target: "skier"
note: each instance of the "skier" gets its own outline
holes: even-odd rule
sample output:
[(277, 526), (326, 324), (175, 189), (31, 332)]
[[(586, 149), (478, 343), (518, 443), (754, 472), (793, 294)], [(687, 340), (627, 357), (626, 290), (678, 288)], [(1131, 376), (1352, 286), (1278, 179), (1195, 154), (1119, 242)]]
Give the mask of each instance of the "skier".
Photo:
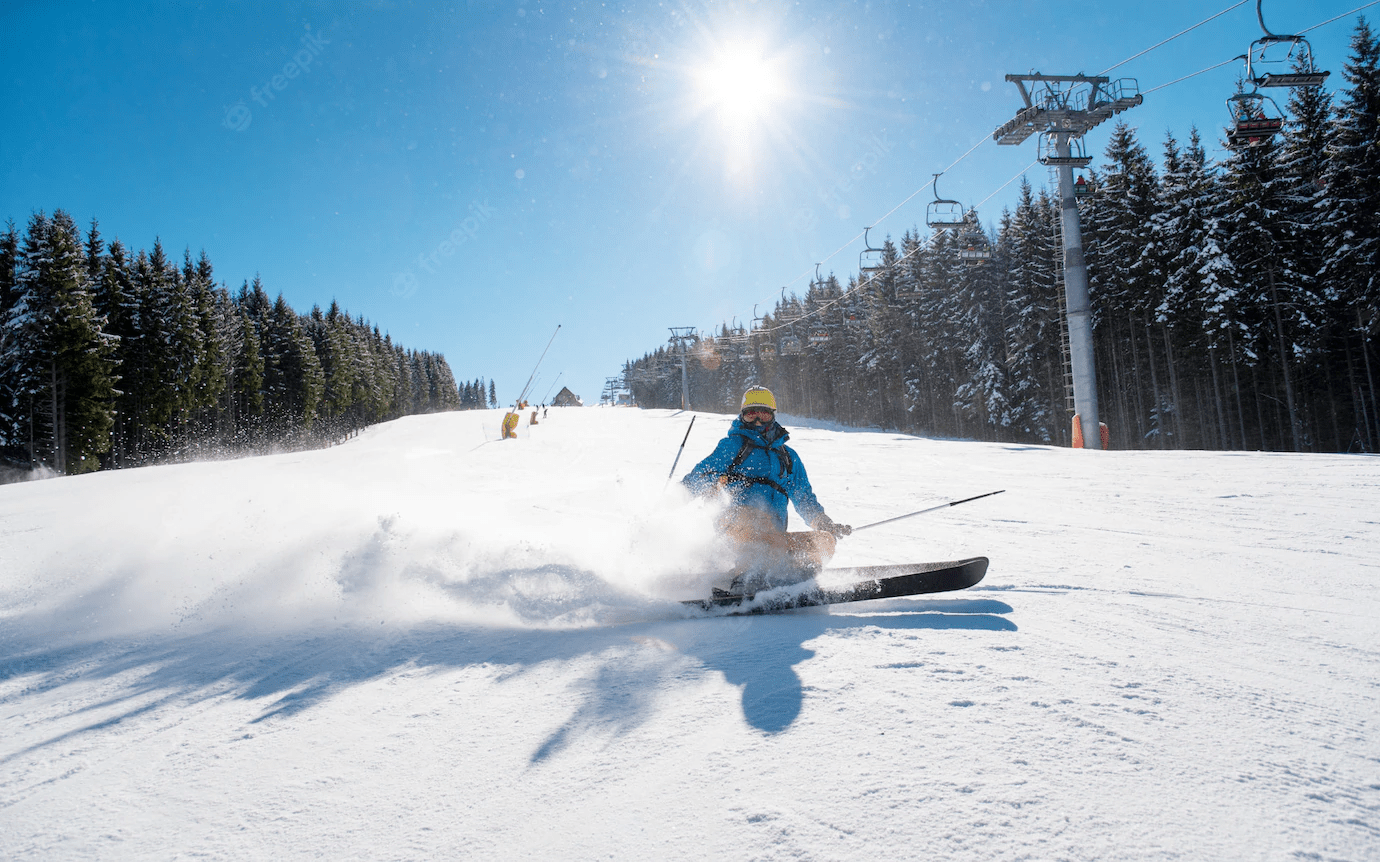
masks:
[[(719, 518), (716, 526), (732, 545), (735, 556), (731, 592), (748, 592), (775, 585), (794, 583), (809, 577), (833, 556), (837, 538), (851, 534), (852, 527), (832, 521), (814, 495), (804, 465), (794, 450), (785, 445), (789, 433), (775, 421), (776, 401), (770, 390), (754, 386), (744, 393), (739, 416), (711, 454), (692, 469), (682, 481), (696, 495), (711, 495), (722, 489), (730, 496), (729, 506)], [(813, 527), (813, 531), (787, 533), (787, 501), (794, 504), (798, 513)]]

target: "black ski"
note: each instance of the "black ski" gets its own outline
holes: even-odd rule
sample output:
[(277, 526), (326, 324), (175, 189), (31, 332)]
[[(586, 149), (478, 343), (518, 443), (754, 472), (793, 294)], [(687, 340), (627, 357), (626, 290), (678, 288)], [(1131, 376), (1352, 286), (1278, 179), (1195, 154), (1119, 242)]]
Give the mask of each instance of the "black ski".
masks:
[(814, 579), (797, 584), (744, 595), (718, 594), (709, 599), (687, 600), (683, 604), (707, 611), (723, 610), (729, 615), (773, 613), (797, 608), (961, 590), (977, 584), (984, 577), (989, 561), (985, 556), (958, 561), (874, 566), (826, 570), (822, 576), (831, 581), (846, 578), (847, 582), (837, 586), (819, 586)]

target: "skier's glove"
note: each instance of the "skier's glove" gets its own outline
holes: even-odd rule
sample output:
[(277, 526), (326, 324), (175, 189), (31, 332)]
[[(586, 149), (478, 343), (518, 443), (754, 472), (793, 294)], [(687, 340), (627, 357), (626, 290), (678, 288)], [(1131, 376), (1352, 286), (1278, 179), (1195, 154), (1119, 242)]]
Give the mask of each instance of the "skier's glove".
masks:
[(827, 515), (821, 515), (813, 525), (815, 529), (828, 532), (837, 538), (850, 535), (852, 531), (852, 527), (848, 525), (835, 522)]

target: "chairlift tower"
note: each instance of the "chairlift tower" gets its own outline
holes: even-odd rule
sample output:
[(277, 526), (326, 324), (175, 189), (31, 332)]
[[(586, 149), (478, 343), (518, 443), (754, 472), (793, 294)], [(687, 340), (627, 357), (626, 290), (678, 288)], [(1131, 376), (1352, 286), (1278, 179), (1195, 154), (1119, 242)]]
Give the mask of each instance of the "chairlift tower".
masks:
[(671, 340), (678, 345), (681, 362), (681, 380), (682, 384), (681, 399), (681, 409), (686, 411), (690, 410), (688, 394), (688, 376), (686, 360), (686, 342), (693, 342), (697, 340), (695, 327), (668, 327), (672, 334)]
[(1059, 170), (1064, 279), (1075, 411), (1079, 418), (1085, 447), (1098, 447), (1100, 436), (1090, 302), (1073, 171), (1087, 157), (1079, 139), (1102, 122), (1142, 102), (1135, 79), (1120, 79), (1114, 82), (1104, 76), (1029, 74), (1007, 74), (1004, 79), (1017, 85), (1025, 105), (1014, 118), (992, 133), (998, 145), (1018, 145), (1037, 133), (1041, 135), (1041, 161)]
[(611, 406), (618, 406), (619, 401), (618, 396), (623, 390), (628, 389), (623, 376), (606, 378), (604, 388), (601, 394), (601, 402), (605, 403)]

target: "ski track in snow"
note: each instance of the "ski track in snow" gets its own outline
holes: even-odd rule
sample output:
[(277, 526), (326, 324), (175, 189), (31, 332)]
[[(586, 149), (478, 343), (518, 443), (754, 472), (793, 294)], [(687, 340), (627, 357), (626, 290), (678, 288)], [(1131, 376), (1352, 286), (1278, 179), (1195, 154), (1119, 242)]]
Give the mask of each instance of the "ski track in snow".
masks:
[[(407, 417), (324, 451), (106, 473), (0, 487), (0, 858), (215, 858), (1022, 859), (1374, 859), (1380, 857), (1380, 606), (1380, 460), (1359, 456), (1183, 452), (1077, 452), (1047, 447), (922, 439), (782, 418), (830, 515), (856, 525), (1000, 487), (1008, 493), (859, 534), (841, 543), (836, 566), (990, 556), (987, 580), (969, 591), (748, 618), (695, 619), (676, 600), (706, 594), (714, 571), (713, 509), (662, 485), (690, 415), (669, 411), (559, 409), (516, 441), (485, 442), (499, 420), (492, 411)], [(701, 414), (676, 474), (683, 475), (727, 428), (728, 417)]]

